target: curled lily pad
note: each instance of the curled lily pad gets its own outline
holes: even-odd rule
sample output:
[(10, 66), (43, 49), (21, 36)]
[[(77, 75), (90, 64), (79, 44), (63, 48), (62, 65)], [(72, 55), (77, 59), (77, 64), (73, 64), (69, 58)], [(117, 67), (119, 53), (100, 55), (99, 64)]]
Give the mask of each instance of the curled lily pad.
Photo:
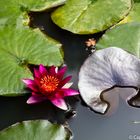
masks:
[(96, 33), (104, 30), (110, 27), (118, 22), (122, 19), (127, 15), (131, 8), (131, 0), (86, 0), (68, 0), (65, 5), (57, 9), (52, 14), (52, 19), (56, 25), (57, 25), (62, 28), (77, 34), (87, 34)]
[(6, 25), (11, 26), (11, 25), (15, 25), (19, 24), (19, 21), (23, 22), (27, 22), (28, 24), (28, 19), (27, 12), (32, 11), (41, 11), (64, 4), (65, 0), (35, 0), (37, 1), (33, 0), (2, 0), (0, 2), (0, 26)]
[(42, 33), (41, 33), (39, 29), (31, 30), (33, 29), (22, 29), (9, 27), (5, 27), (5, 28), (0, 29), (0, 58), (0, 95), (7, 96), (16, 96), (21, 95), (26, 93), (28, 92), (24, 90), (25, 85), (22, 83), (22, 78), (32, 78), (32, 75), (28, 67), (31, 64), (37, 65), (42, 64), (49, 66), (54, 65), (58, 66), (62, 64), (63, 62), (63, 58), (61, 52), (61, 44), (48, 37), (47, 37)]
[(96, 45), (97, 49), (101, 49), (105, 48), (112, 47), (112, 46), (121, 48), (135, 55), (140, 58), (140, 23), (129, 23), (121, 25), (115, 27), (115, 28), (108, 30), (102, 37)]
[(0, 132), (0, 139), (3, 140), (36, 140), (69, 140), (71, 139), (71, 134), (69, 130), (63, 126), (62, 125), (54, 124), (53, 124), (46, 120), (37, 120), (33, 121), (26, 121), (19, 123), (16, 124), (9, 127), (10, 128), (5, 129)]
[[(109, 107), (107, 101), (106, 102), (103, 96), (103, 93), (112, 88), (116, 86), (121, 87), (131, 87), (136, 88), (134, 89), (140, 88), (140, 59), (119, 48), (112, 47), (104, 49), (100, 50), (99, 50), (94, 53), (86, 60), (81, 68), (79, 75), (79, 82), (78, 84), (80, 92), (81, 95), (86, 104), (91, 107), (94, 111), (101, 113), (105, 113)], [(137, 94), (137, 90), (136, 93), (132, 92), (132, 95), (128, 94), (126, 98), (128, 100), (133, 96)]]

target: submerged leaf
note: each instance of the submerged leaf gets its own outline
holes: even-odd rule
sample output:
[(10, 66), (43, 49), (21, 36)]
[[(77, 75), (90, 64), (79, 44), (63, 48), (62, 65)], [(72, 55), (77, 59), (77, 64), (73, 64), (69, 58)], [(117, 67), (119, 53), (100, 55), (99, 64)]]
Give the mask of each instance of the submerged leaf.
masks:
[(52, 39), (47, 37), (42, 33), (41, 33), (39, 29), (31, 30), (33, 29), (15, 29), (11, 27), (5, 27), (7, 28), (0, 29), (0, 58), (0, 95), (9, 96), (17, 96), (25, 93), (27, 92), (22, 89), (25, 87), (21, 79), (26, 77), (27, 78), (32, 78), (32, 75), (28, 67), (29, 64), (39, 65), (40, 64), (48, 65), (49, 66), (54, 65), (58, 66), (62, 64), (63, 60), (61, 52), (61, 44), (60, 44)]
[[(86, 103), (88, 105), (95, 111), (101, 113), (105, 113), (109, 107), (107, 101), (104, 100), (107, 98), (107, 95), (105, 99), (104, 98), (103, 93), (109, 89), (114, 87), (116, 86), (123, 87), (131, 87), (136, 88), (134, 89), (140, 88), (140, 59), (134, 56), (119, 48), (111, 47), (112, 48), (108, 48), (101, 50), (99, 50), (92, 54), (85, 62), (81, 68), (79, 76), (79, 87), (80, 93), (83, 99)], [(137, 90), (136, 92), (131, 94), (127, 94), (125, 98), (128, 100), (133, 96), (137, 94)]]
[(126, 24), (120, 25), (115, 27), (115, 28), (108, 30), (99, 41), (96, 45), (97, 49), (101, 49), (110, 47), (114, 46), (112, 47), (118, 47), (123, 49), (135, 55), (140, 58), (140, 23), (128, 23)]
[(96, 33), (104, 30), (108, 28), (117, 23), (127, 15), (131, 8), (131, 0), (86, 0), (68, 0), (65, 5), (57, 9), (52, 14), (52, 19), (56, 25), (57, 25), (62, 28), (77, 34), (87, 34)]
[(36, 140), (70, 140), (71, 138), (71, 134), (70, 130), (67, 130), (69, 129), (64, 127), (64, 126), (56, 124), (53, 124), (46, 120), (36, 120), (34, 121), (25, 121), (21, 123), (18, 123), (9, 127), (10, 128), (4, 129), (4, 130), (0, 132), (0, 139), (3, 140)]

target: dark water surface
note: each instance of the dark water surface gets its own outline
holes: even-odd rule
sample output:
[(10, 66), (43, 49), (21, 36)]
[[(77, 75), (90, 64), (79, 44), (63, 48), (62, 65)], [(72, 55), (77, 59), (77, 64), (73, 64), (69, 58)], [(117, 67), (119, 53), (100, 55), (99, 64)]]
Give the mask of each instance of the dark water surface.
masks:
[[(73, 111), (75, 109), (77, 113), (75, 118), (68, 119), (68, 117), (71, 113), (64, 112), (58, 109), (57, 109), (48, 102), (41, 103), (36, 105), (27, 105), (26, 102), (28, 96), (22, 97), (11, 97), (13, 98), (0, 97), (0, 130), (12, 124), (23, 120), (38, 119), (48, 119), (53, 122), (56, 121), (60, 123), (64, 123), (67, 119), (71, 129), (74, 135), (74, 140), (123, 140), (136, 139), (140, 140), (140, 109), (128, 106), (124, 100), (120, 99), (119, 107), (113, 114), (109, 116), (105, 116), (97, 114), (81, 104), (81, 101), (73, 97), (67, 98), (67, 100), (72, 107)], [(93, 37), (97, 39), (103, 34), (89, 35), (75, 35), (69, 32), (60, 29), (60, 28), (53, 24), (50, 18), (50, 15), (44, 12), (42, 13), (32, 13), (32, 26), (36, 26), (42, 29), (46, 33), (50, 36), (62, 43), (65, 55), (65, 62), (68, 66), (68, 70), (67, 74), (73, 75), (72, 83), (74, 81), (73, 88), (77, 89), (78, 74), (80, 67), (86, 58), (87, 58), (88, 54), (85, 50), (85, 41), (89, 38)], [(133, 122), (136, 121), (136, 123)]]

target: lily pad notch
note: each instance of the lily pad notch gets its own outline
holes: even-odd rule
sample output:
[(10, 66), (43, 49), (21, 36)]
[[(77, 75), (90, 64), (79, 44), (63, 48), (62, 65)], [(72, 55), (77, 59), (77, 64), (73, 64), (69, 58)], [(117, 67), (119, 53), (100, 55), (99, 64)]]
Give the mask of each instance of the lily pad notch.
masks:
[[(121, 93), (117, 96), (121, 96), (123, 97), (125, 96), (125, 98), (128, 102), (132, 97), (136, 96), (140, 87), (140, 59), (139, 59), (135, 56), (119, 48), (114, 47), (110, 47), (105, 49), (99, 50), (94, 53), (88, 58), (87, 59), (82, 66), (79, 75), (79, 82), (78, 84), (80, 92), (81, 95), (86, 104), (90, 107), (95, 111), (102, 114), (106, 113), (107, 110), (109, 106), (108, 102), (101, 99), (104, 95), (103, 93), (107, 91), (115, 86), (122, 87), (132, 87), (136, 89), (135, 92), (131, 93), (125, 93), (125, 95), (123, 95), (123, 93)], [(115, 101), (116, 96), (113, 100)]]

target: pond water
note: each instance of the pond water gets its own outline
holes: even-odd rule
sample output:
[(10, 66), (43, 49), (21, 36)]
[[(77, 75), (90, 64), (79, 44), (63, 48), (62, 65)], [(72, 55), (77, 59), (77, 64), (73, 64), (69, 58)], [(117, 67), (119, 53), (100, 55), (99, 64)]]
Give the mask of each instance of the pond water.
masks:
[[(68, 120), (70, 127), (73, 132), (74, 136), (73, 140), (121, 140), (136, 139), (140, 139), (140, 109), (129, 106), (124, 100), (120, 99), (118, 107), (111, 115), (107, 115), (103, 116), (104, 115), (97, 114), (89, 109), (85, 106), (81, 105), (81, 100), (78, 101), (77, 98), (72, 97), (67, 99), (73, 109), (77, 112), (75, 117), (68, 119), (69, 113), (66, 113), (54, 107), (48, 102), (43, 103), (35, 105), (27, 105), (26, 102), (28, 95), (23, 97), (11, 97), (13, 98), (5, 97), (0, 97), (0, 130), (12, 124), (23, 120), (38, 119), (48, 119), (52, 121), (56, 121), (62, 123)], [(73, 88), (77, 89), (78, 74), (80, 67), (84, 61), (88, 57), (88, 53), (85, 50), (85, 41), (89, 38), (93, 38), (97, 39), (103, 34), (89, 35), (75, 35), (69, 32), (60, 29), (60, 28), (53, 24), (50, 18), (50, 15), (44, 12), (42, 13), (32, 13), (32, 25), (40, 27), (42, 30), (44, 27), (44, 32), (55, 39), (59, 41), (63, 44), (63, 48), (65, 53), (65, 61), (68, 66), (68, 70), (67, 74), (74, 75), (72, 80), (73, 84)], [(129, 92), (127, 90), (122, 92)]]

